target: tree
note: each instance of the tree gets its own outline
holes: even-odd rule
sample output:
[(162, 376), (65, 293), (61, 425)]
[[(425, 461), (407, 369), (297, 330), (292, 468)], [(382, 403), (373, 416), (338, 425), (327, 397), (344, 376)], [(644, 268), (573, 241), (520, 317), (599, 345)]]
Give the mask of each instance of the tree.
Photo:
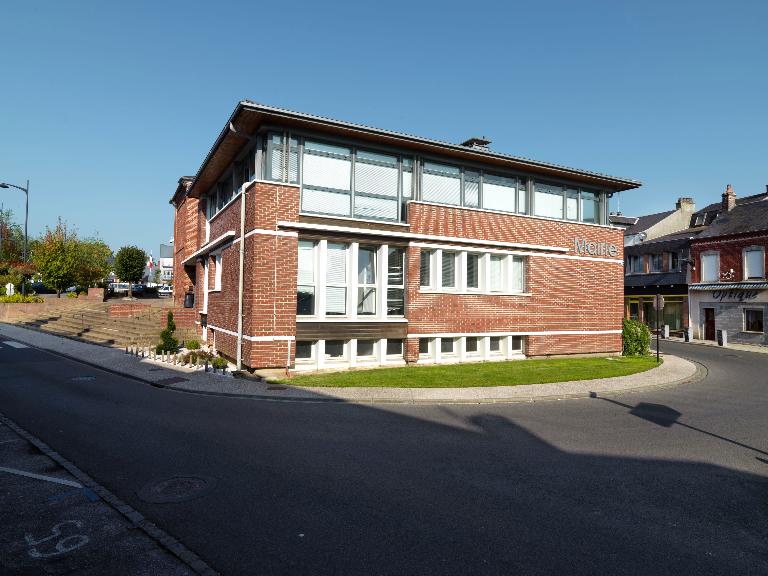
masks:
[(141, 280), (147, 260), (147, 256), (145, 252), (136, 246), (127, 246), (119, 249), (115, 257), (114, 268), (116, 274), (120, 280), (128, 282), (129, 286), (129, 292), (128, 297), (132, 299), (132, 283)]
[(25, 278), (35, 271), (33, 266), (23, 263), (23, 254), (24, 236), (22, 227), (14, 222), (13, 213), (9, 210), (0, 210), (0, 292), (4, 290), (5, 284), (12, 283), (18, 291)]
[(68, 229), (67, 225), (60, 217), (54, 231), (47, 227), (44, 235), (33, 244), (32, 259), (45, 284), (55, 289), (58, 297), (60, 297), (61, 291), (74, 283), (78, 267), (78, 244), (76, 232)]
[(111, 249), (101, 239), (89, 238), (79, 242), (78, 249), (78, 260), (77, 283), (80, 287), (85, 288), (95, 286), (107, 276), (111, 269), (110, 261), (113, 254)]

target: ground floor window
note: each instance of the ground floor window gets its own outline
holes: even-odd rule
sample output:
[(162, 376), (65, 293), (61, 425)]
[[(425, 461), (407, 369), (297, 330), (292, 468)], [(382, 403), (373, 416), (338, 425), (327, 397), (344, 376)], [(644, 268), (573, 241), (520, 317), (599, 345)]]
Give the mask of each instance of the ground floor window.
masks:
[(388, 339), (386, 347), (386, 356), (402, 356), (403, 352), (403, 339)]
[(357, 358), (373, 357), (374, 353), (375, 341), (373, 340), (357, 340)]
[(325, 340), (325, 357), (328, 359), (343, 359), (345, 356), (346, 341), (342, 340)]
[(296, 348), (295, 352), (296, 356), (296, 360), (309, 360), (314, 358), (314, 351), (317, 341), (296, 341)]
[(763, 333), (764, 331), (763, 316), (763, 310), (759, 309), (744, 309), (744, 330), (747, 332), (754, 332)]

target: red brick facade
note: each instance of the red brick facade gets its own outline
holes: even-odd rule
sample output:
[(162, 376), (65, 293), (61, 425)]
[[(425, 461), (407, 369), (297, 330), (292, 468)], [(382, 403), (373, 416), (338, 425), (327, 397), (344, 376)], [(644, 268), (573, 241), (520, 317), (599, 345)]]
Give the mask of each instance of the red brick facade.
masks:
[[(768, 253), (768, 235), (764, 233), (726, 237), (703, 238), (692, 242), (691, 249), (691, 256), (697, 267), (692, 273), (691, 283), (701, 283), (701, 257), (702, 253), (714, 251), (719, 253), (719, 257), (721, 280), (727, 280), (736, 282), (745, 280), (743, 252), (747, 248), (755, 246), (761, 246), (765, 248), (765, 252)], [(724, 277), (723, 274), (729, 275), (730, 270), (734, 270), (733, 277)]]

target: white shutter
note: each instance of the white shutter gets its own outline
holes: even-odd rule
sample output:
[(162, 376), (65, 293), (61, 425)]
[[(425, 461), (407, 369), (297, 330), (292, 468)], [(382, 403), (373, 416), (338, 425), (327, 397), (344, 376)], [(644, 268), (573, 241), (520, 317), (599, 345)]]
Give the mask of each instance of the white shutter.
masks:
[(490, 291), (502, 291), (504, 288), (504, 259), (507, 257), (499, 255), (493, 254), (490, 257)]
[(398, 171), (396, 166), (385, 166), (363, 162), (358, 159), (355, 165), (355, 190), (358, 192), (391, 196), (397, 198), (397, 189)]
[(398, 217), (398, 207), (397, 200), (393, 200), (361, 196), (355, 196), (355, 209), (354, 213), (356, 217), (372, 218), (396, 220)]
[(330, 286), (326, 286), (326, 314), (333, 314), (342, 315), (346, 314), (346, 287)]
[(520, 292), (524, 291), (524, 257), (512, 257), (511, 284), (510, 291)]
[(351, 186), (351, 161), (348, 159), (342, 159), (306, 153), (303, 156), (303, 184), (309, 186), (316, 186), (341, 190), (350, 190)]
[(746, 278), (764, 278), (764, 254), (763, 250), (748, 250), (746, 253)]
[(328, 283), (335, 284), (346, 284), (346, 262), (347, 246), (343, 244), (328, 243), (327, 248), (327, 273), (326, 278)]
[(490, 175), (485, 175), (483, 179), (483, 207), (489, 209), (511, 212), (515, 212), (515, 202), (516, 180), (514, 179)]
[(306, 241), (299, 241), (298, 262), (298, 285), (314, 285), (314, 251), (313, 249), (314, 243)]
[(301, 208), (302, 212), (309, 212), (349, 216), (350, 214), (350, 193), (340, 193), (309, 189), (305, 187), (302, 189)]

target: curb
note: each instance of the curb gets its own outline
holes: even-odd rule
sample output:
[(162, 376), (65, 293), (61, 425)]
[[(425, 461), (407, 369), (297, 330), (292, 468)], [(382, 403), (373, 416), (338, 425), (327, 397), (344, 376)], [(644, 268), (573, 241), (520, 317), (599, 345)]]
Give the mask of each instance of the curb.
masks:
[(138, 376), (129, 374), (64, 353), (41, 347), (23, 339), (14, 337), (35, 349), (62, 357), (120, 377), (131, 379), (161, 389), (177, 392), (198, 395), (271, 402), (371, 404), (412, 405), (447, 405), (514, 404), (590, 398), (602, 393), (616, 395), (663, 389), (696, 382), (705, 378), (709, 371), (704, 365), (689, 359), (684, 359), (696, 366), (696, 371), (691, 375), (674, 381), (606, 392), (593, 391), (543, 396), (528, 396), (516, 398), (491, 398), (422, 400), (416, 399), (364, 398), (319, 397), (315, 398), (305, 397), (279, 397), (268, 395), (256, 394), (232, 393), (189, 389), (176, 385), (166, 385)]
[(139, 512), (121, 500), (82, 471), (74, 464), (0, 412), (0, 422), (37, 448), (45, 455), (53, 460), (73, 476), (83, 485), (99, 496), (100, 499), (124, 517), (136, 528), (140, 529), (150, 538), (181, 561), (196, 573), (202, 576), (218, 576), (218, 573), (198, 556), (179, 541), (150, 521)]

